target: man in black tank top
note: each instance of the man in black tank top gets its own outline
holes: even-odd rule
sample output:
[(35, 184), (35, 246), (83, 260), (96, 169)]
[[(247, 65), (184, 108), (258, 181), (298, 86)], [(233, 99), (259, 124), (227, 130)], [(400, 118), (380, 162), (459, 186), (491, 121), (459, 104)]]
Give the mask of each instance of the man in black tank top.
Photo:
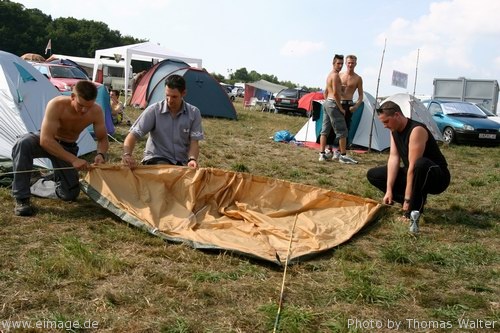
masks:
[(439, 194), (446, 190), (450, 182), (450, 175), (445, 158), (441, 152), (433, 136), (424, 124), (405, 117), (397, 104), (391, 101), (387, 101), (377, 111), (378, 118), (391, 132), (391, 138), (390, 153), (387, 165), (370, 169), (367, 173), (367, 177), (370, 183), (385, 193), (382, 203), (391, 205), (395, 201), (401, 203), (405, 216), (410, 219), (410, 214), (417, 216), (416, 221), (423, 211), (428, 194)]

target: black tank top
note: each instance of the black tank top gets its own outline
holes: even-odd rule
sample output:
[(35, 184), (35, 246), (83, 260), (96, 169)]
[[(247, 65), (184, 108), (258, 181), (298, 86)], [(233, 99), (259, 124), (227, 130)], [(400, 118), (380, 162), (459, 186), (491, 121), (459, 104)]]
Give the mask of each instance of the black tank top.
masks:
[(392, 133), (396, 146), (398, 152), (402, 160), (405, 167), (408, 168), (409, 164), (408, 155), (409, 140), (411, 132), (414, 128), (419, 126), (424, 128), (427, 131), (428, 137), (423, 154), (423, 158), (424, 157), (428, 158), (441, 167), (447, 168), (447, 162), (445, 158), (438, 147), (437, 143), (432, 134), (425, 125), (409, 118), (407, 124), (402, 132), (393, 131)]

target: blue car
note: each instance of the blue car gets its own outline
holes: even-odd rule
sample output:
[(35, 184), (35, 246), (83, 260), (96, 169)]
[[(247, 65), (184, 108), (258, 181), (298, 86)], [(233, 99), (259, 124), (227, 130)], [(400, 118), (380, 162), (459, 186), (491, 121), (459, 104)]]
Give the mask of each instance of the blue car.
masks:
[(475, 104), (467, 102), (456, 101), (432, 100), (422, 101), (432, 116), (441, 132), (446, 143), (465, 143), (485, 145), (496, 145), (500, 144), (500, 125), (494, 121), (490, 120)]

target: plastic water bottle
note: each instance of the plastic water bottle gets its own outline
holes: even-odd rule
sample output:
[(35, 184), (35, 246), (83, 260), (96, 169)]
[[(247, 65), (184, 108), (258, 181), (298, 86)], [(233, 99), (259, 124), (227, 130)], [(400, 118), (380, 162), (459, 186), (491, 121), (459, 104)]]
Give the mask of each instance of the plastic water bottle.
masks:
[(413, 210), (415, 211), (411, 211), (410, 216), (410, 232), (414, 234), (417, 234), (419, 231), (419, 227), (418, 223), (420, 216), (420, 212), (417, 210)]

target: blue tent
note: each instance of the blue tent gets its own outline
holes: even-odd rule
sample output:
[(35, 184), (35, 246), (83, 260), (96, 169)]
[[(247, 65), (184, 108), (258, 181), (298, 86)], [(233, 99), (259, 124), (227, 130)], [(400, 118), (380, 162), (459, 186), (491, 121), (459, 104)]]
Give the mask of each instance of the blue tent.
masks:
[[(105, 86), (101, 85), (97, 88), (98, 94), (96, 99), (96, 103), (100, 105), (104, 113), (105, 120), (105, 124), (108, 134), (113, 135), (115, 131), (115, 129), (112, 118), (110, 100), (110, 96)], [(88, 131), (94, 136), (94, 130), (91, 124), (88, 128), (87, 126)]]
[(165, 59), (154, 66), (147, 72), (136, 86), (130, 103), (144, 108), (152, 104), (165, 99), (165, 80), (168, 76), (176, 74), (184, 77), (186, 84), (187, 94), (184, 99), (187, 102), (199, 108), (202, 116), (209, 116), (233, 119), (237, 118), (234, 106), (226, 93), (218, 82), (206, 71), (191, 67), (187, 63), (177, 60)]

